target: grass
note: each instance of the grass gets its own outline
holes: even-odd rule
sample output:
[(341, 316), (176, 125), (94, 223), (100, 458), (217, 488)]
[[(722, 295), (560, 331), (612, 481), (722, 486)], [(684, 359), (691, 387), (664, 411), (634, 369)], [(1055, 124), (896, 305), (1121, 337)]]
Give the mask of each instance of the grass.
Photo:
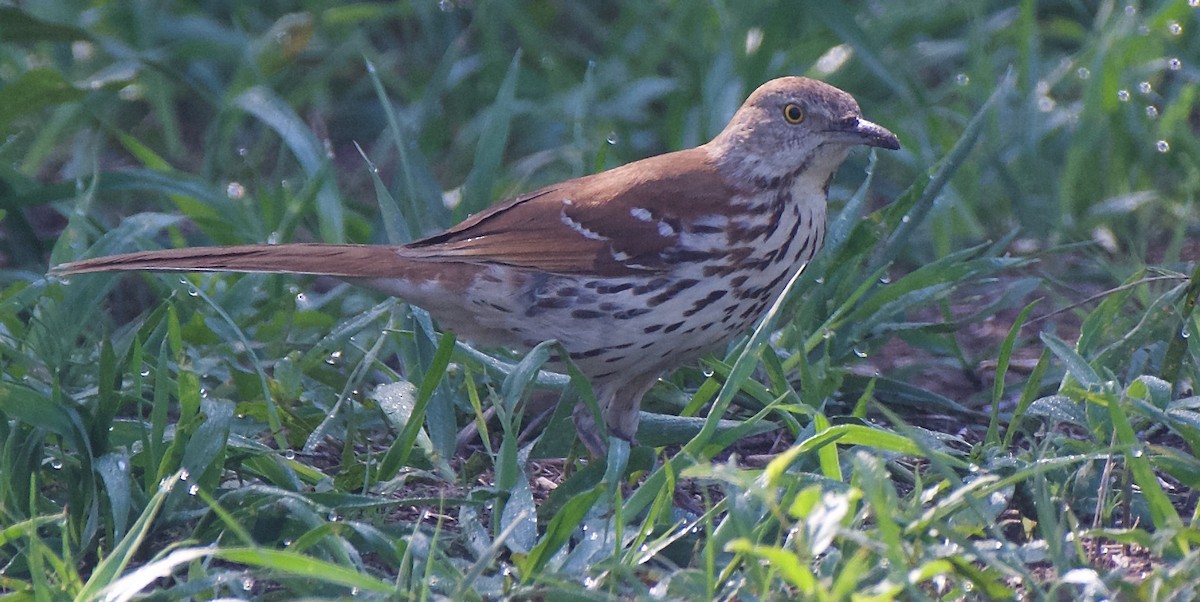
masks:
[[(1186, 599), (1200, 575), (1195, 491), (1200, 483), (1196, 263), (1200, 22), (1195, 2), (675, 3), (544, 4), (512, 1), (325, 5), (295, 2), (154, 4), (56, 0), (0, 7), (0, 253), (0, 598), (16, 600), (249, 597), (399, 599)], [(538, 372), (552, 345), (524, 354), (474, 349), (440, 332), (421, 310), (326, 279), (228, 275), (44, 278), (48, 263), (138, 248), (303, 240), (397, 243), (448, 225), (508, 194), (707, 140), (758, 82), (793, 72), (820, 77), (855, 94), (868, 117), (901, 135), (902, 152), (852, 156), (834, 181), (828, 244), (751, 336), (659, 383), (648, 397), (643, 447), (615, 446), (604, 464), (577, 460), (568, 412), (589, 390), (580, 378)], [(526, 432), (539, 398), (559, 403), (545, 425)]]

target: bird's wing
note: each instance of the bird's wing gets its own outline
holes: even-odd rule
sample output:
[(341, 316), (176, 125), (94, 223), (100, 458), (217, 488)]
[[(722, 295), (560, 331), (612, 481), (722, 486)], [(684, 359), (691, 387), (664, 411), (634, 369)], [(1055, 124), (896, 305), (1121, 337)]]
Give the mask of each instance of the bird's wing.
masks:
[(444, 232), (406, 245), (406, 253), (429, 260), (442, 260), (500, 264), (541, 270), (553, 273), (613, 277), (666, 271), (679, 248), (679, 235), (692, 225), (685, 217), (728, 212), (733, 191), (725, 184), (704, 150), (697, 148), (653, 157), (590, 176), (567, 181), (523, 195), (476, 215)]

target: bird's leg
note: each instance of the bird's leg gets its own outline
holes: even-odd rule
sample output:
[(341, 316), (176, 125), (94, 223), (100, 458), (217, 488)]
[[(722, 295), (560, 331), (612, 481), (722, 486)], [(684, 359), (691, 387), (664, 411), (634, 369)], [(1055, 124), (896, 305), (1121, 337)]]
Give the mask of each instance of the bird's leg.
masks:
[(636, 446), (636, 438), (640, 414), (639, 409), (643, 397), (659, 378), (661, 374), (657, 371), (636, 376), (618, 387), (606, 406), (602, 406), (603, 415), (611, 435), (615, 436), (630, 442), (631, 447)]
[[(572, 416), (577, 432), (578, 437), (593, 459), (601, 459), (607, 456), (607, 442), (601, 435), (596, 419), (586, 403), (579, 402), (574, 409)], [(615, 389), (608, 387), (597, 388), (597, 400), (603, 416), (604, 408), (611, 402), (611, 398), (615, 393)]]
[[(595, 387), (599, 409), (610, 435), (629, 442), (632, 447), (637, 445), (636, 438), (639, 419), (639, 409), (642, 398), (659, 378), (659, 371), (636, 376), (625, 382), (602, 385)], [(580, 439), (593, 457), (601, 458), (606, 455), (607, 443), (601, 436), (593, 415), (585, 404), (579, 403), (573, 413), (573, 419)]]

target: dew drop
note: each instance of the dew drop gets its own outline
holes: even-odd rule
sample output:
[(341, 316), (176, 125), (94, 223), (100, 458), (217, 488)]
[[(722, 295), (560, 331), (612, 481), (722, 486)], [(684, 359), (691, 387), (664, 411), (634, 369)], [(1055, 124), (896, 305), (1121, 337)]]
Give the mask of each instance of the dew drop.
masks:
[(188, 286), (188, 295), (194, 297), (200, 296), (199, 295), (199, 291), (196, 287), (192, 286)]
[(50, 462), (50, 466), (55, 470), (59, 470), (63, 468), (64, 464), (60, 458), (52, 458)]
[(908, 223), (912, 220), (910, 216), (906, 214), (901, 219), (902, 223)]
[(334, 351), (326, 358), (325, 362), (330, 365), (334, 365), (339, 362), (342, 356), (342, 351)]
[(760, 28), (756, 27), (752, 27), (747, 32), (747, 33), (744, 45), (746, 55), (753, 55), (758, 51), (762, 44), (764, 31)]
[(1182, 63), (1180, 59), (1176, 57), (1172, 57), (1167, 60), (1167, 65), (1169, 70), (1176, 71), (1180, 70), (1182, 67)]
[(891, 280), (889, 276), (884, 276), (879, 278), (880, 285), (881, 284), (885, 284), (883, 285), (890, 284)]
[(1128, 102), (1130, 99), (1130, 94), (1128, 90), (1122, 89), (1117, 91), (1117, 97), (1120, 102)]
[(1152, 105), (1148, 105), (1145, 110), (1147, 117), (1151, 119), (1154, 119), (1158, 117), (1158, 109)]
[(124, 472), (127, 468), (127, 464), (125, 460), (121, 459), (122, 460), (118, 460), (117, 465), (118, 470)]
[(866, 351), (861, 350), (857, 348), (853, 348), (853, 353), (856, 357), (861, 358), (866, 358), (868, 355)]
[(307, 301), (306, 295), (303, 293), (297, 293), (296, 296), (296, 300), (297, 304), (305, 304)]
[(823, 277), (817, 277), (814, 282), (818, 285), (822, 285), (825, 281)]
[(150, 370), (148, 369), (144, 369), (138, 374), (143, 377), (148, 377), (150, 374)]
[(1144, 456), (1144, 448), (1138, 447), (1133, 449), (1131, 453), (1132, 457), (1136, 458), (1140, 458)]
[(187, 481), (190, 476), (189, 470), (184, 469), (179, 472), (179, 480), (183, 481)]
[(1200, 8), (1200, 0), (1188, 0), (1189, 7), (1190, 6), (1194, 8)]
[(330, 522), (336, 522), (341, 520), (341, 517), (334, 511), (330, 511), (327, 516), (327, 517)]
[(1183, 29), (1181, 24), (1176, 21), (1172, 21), (1168, 23), (1167, 29), (1169, 33), (1174, 36), (1178, 36), (1182, 34)]
[(241, 584), (244, 591), (250, 591), (254, 586), (255, 582), (252, 577), (247, 576), (243, 578)]
[(1090, 76), (1090, 70), (1085, 67), (1079, 67), (1076, 72), (1077, 77), (1081, 80), (1087, 80)]
[(226, 191), (227, 197), (233, 200), (239, 200), (245, 197), (246, 189), (240, 182), (232, 181), (227, 184)]
[(1169, 143), (1165, 140), (1158, 140), (1156, 143), (1156, 150), (1161, 153), (1165, 153), (1169, 152), (1170, 148)]
[(450, 12), (455, 8), (454, 3), (450, 0), (439, 0), (438, 7), (441, 11), (446, 12)]
[(1180, 333), (1180, 337), (1186, 339), (1190, 337), (1190, 331), (1186, 328), (1184, 328)]
[(1131, 17), (1136, 15), (1137, 11), (1136, 7), (1132, 5), (1126, 5), (1124, 8), (1124, 12), (1127, 16)]
[(702, 372), (705, 378), (709, 378), (713, 377), (714, 373), (714, 371), (710, 368), (705, 368)]
[(285, 459), (289, 460), (293, 460), (295, 458), (295, 454), (294, 450), (290, 449), (289, 449), (284, 452), (284, 455)]
[(241, 157), (245, 157), (248, 153), (248, 149), (245, 147), (238, 147), (236, 150), (237, 155)]
[(964, 73), (960, 73), (955, 76), (955, 83), (960, 86), (967, 86), (970, 82), (970, 77)]
[(272, 232), (267, 236), (266, 244), (270, 245), (274, 245), (279, 244), (280, 234), (277, 232)]
[(1152, 92), (1152, 85), (1148, 81), (1144, 81), (1138, 84), (1138, 90), (1140, 94), (1147, 95)]
[(614, 145), (618, 143), (619, 139), (618, 134), (614, 131), (610, 131), (606, 138), (606, 142), (610, 145)]
[(197, 495), (199, 491), (199, 485), (194, 483), (188, 487), (187, 491), (188, 495), (193, 496)]

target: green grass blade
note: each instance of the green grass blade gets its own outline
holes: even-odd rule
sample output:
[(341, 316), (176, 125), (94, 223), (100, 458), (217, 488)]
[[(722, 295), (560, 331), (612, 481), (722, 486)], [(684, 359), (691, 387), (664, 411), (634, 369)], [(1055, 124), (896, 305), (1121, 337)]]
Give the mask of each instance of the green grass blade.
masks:
[(309, 178), (322, 178), (317, 196), (317, 209), (322, 240), (333, 243), (345, 243), (345, 216), (335, 184), (327, 169), (328, 160), (322, 144), (293, 110), (271, 90), (263, 87), (254, 87), (240, 94), (234, 101), (235, 105), (256, 117), (274, 130), (285, 142)]

